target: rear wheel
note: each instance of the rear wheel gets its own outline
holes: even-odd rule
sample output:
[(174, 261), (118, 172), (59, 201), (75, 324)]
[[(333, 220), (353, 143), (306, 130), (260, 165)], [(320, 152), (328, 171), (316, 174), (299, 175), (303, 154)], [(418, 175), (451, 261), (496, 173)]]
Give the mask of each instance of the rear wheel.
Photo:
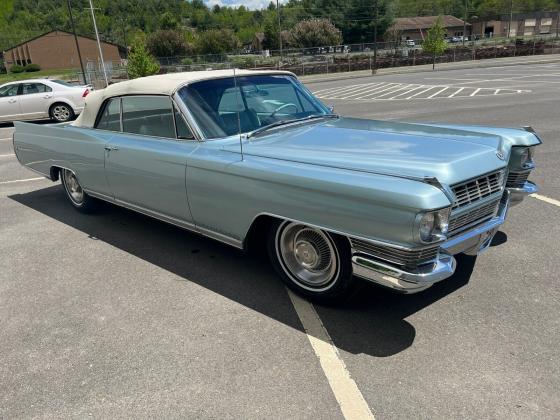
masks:
[(87, 194), (80, 185), (76, 176), (73, 172), (67, 169), (61, 169), (61, 178), (64, 189), (69, 200), (74, 207), (81, 212), (88, 213), (95, 211), (97, 206), (97, 203), (95, 199)]
[(287, 221), (279, 221), (274, 223), (270, 230), (268, 240), (268, 249), (270, 258), (274, 267), (284, 282), (293, 290), (308, 297), (322, 301), (331, 301), (340, 299), (348, 292), (352, 283), (352, 275), (350, 247), (347, 239), (300, 223)]
[(69, 121), (74, 118), (74, 114), (73, 110), (69, 105), (61, 103), (55, 103), (51, 108), (49, 114), (50, 114), (50, 118), (56, 122), (65, 122)]

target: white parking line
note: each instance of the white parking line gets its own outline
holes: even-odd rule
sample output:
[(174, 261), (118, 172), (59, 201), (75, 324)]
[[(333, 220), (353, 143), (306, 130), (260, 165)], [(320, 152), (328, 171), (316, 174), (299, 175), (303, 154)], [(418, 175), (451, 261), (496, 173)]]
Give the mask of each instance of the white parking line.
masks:
[(323, 324), (313, 305), (288, 290), (288, 294), (299, 318), (305, 330), (310, 343), (315, 353), (328, 380), (329, 384), (340, 407), (343, 415), (345, 419), (366, 419), (373, 420), (374, 416), (358, 387), (355, 382), (351, 377), (338, 351)]
[(442, 88), (442, 89), (435, 93), (427, 97), (427, 99), (429, 99), (433, 98), (446, 90), (450, 88), (447, 86), (445, 87)]
[(23, 179), (17, 180), (5, 181), (1, 181), (0, 184), (7, 184), (25, 182), (40, 180), (44, 180), (48, 178), (40, 177), (38, 177), (36, 178)]
[(466, 87), (462, 87), (460, 88), (449, 96), (448, 97), (448, 98), (452, 98), (456, 96), (458, 93), (462, 92), (465, 88)]
[(529, 196), (556, 206), (560, 207), (560, 201), (555, 199), (550, 198), (539, 194), (533, 194)]
[(16, 155), (14, 154), (2, 154), (4, 155), (0, 155), (0, 157), (11, 157)]
[(471, 96), (471, 97), (476, 95), (481, 89), (482, 88), (477, 88), (474, 92), (473, 90), (473, 94), (472, 92), (470, 96)]

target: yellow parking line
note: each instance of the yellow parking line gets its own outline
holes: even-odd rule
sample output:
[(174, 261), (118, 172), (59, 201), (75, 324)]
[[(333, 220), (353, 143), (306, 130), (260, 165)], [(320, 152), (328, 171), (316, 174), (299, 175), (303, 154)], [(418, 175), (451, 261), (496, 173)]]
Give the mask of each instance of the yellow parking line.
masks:
[(560, 207), (560, 201), (555, 199), (550, 198), (539, 194), (531, 194), (530, 196), (537, 199), (554, 205)]
[(288, 290), (288, 293), (297, 314), (305, 330), (310, 343), (328, 380), (329, 384), (340, 407), (343, 415), (345, 419), (365, 419), (370, 420), (375, 419), (373, 414), (353, 379), (351, 378), (346, 366), (314, 307), (311, 303), (301, 298)]

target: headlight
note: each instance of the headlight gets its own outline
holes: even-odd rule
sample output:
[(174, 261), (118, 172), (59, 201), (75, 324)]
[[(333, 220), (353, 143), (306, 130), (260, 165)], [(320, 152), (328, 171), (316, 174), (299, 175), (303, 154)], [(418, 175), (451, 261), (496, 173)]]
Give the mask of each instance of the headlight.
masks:
[(533, 159), (534, 147), (528, 147), (523, 149), (520, 155), (520, 163), (522, 167), (526, 167), (531, 165), (533, 163)]
[(445, 239), (448, 231), (449, 219), (451, 208), (445, 208), (439, 210), (422, 213), (418, 215), (418, 227), (419, 239), (423, 242), (429, 243)]

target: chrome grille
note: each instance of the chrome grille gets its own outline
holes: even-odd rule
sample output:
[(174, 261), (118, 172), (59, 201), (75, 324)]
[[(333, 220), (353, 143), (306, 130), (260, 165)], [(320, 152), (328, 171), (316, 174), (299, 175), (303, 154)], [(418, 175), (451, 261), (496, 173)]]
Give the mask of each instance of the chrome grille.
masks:
[(500, 191), (503, 183), (503, 170), (481, 176), (459, 184), (455, 184), (452, 188), (455, 195), (455, 201), (452, 208), (455, 209), (468, 205)]
[(408, 250), (390, 247), (376, 244), (361, 240), (351, 239), (352, 248), (353, 248), (355, 252), (361, 252), (400, 266), (407, 268), (414, 268), (434, 260), (437, 256), (439, 248), (439, 245), (431, 247), (414, 250)]
[(522, 188), (526, 181), (527, 181), (531, 171), (525, 171), (523, 172), (510, 172), (508, 175), (506, 186), (512, 188)]
[(449, 223), (449, 227), (448, 231), (450, 236), (452, 236), (454, 232), (459, 230), (464, 227), (475, 223), (476, 222), (481, 222), (490, 218), (495, 215), (499, 205), (500, 201), (499, 199), (489, 203), (457, 216), (451, 216)]

